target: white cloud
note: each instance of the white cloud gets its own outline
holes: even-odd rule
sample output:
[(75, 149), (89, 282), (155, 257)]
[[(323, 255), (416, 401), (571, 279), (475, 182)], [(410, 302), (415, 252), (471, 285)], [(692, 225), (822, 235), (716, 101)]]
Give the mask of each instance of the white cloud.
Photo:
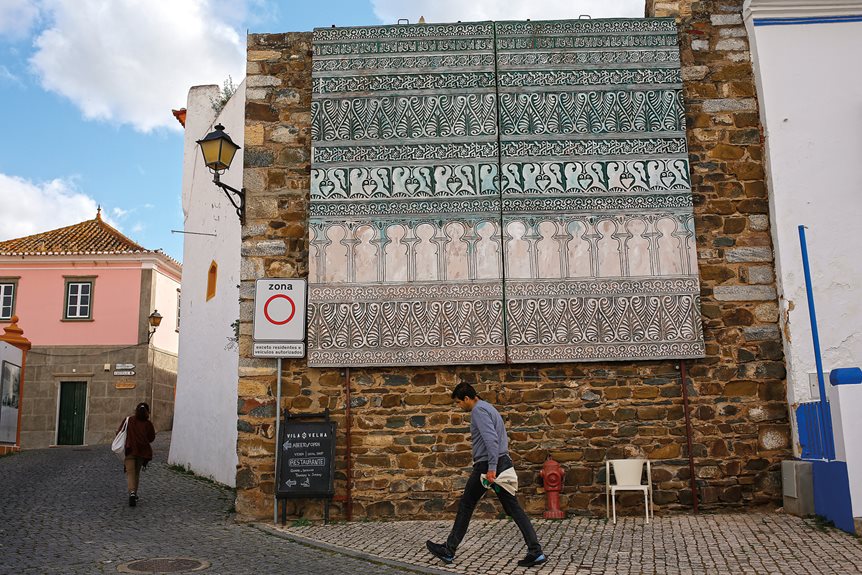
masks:
[[(37, 183), (18, 177), (0, 173), (0, 205), (5, 206), (0, 212), (0, 241), (22, 237), (77, 223), (95, 218), (98, 206), (94, 199), (76, 190), (74, 184), (68, 180), (56, 179), (46, 182)], [(108, 223), (116, 227), (115, 223), (105, 217)]]
[(130, 213), (128, 212), (130, 211), (117, 207), (112, 208), (112, 213), (115, 218), (121, 219)]
[(0, 39), (13, 41), (22, 40), (28, 37), (39, 16), (39, 9), (36, 0), (0, 0)]
[(645, 0), (583, 0), (576, 2), (569, 0), (473, 0), (468, 2), (463, 0), (415, 0), (407, 4), (401, 0), (372, 0), (374, 11), (378, 18), (385, 24), (395, 24), (399, 18), (406, 18), (415, 23), (423, 15), (428, 23), (441, 23), (461, 21), (502, 20), (516, 20), (573, 19), (585, 14), (595, 18), (626, 17), (642, 17), (644, 13)]
[(6, 83), (15, 85), (21, 87), (23, 86), (23, 82), (5, 66), (0, 65), (0, 84)]
[(185, 106), (189, 87), (199, 84), (220, 84), (229, 76), (244, 77), (244, 37), (218, 17), (222, 0), (178, 0), (171, 2), (144, 0), (45, 0), (43, 5), (48, 26), (35, 39), (36, 51), (30, 61), (44, 88), (67, 97), (79, 107), (85, 117), (132, 125), (137, 130), (147, 132), (157, 128), (181, 129), (171, 114), (171, 109)]

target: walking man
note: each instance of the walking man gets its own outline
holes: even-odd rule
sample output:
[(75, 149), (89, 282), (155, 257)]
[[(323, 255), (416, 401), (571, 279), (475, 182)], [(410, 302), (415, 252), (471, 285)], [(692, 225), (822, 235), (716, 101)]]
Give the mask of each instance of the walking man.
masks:
[[(475, 507), (487, 490), (482, 485), (480, 476), (485, 473), (488, 481), (493, 484), (498, 474), (514, 466), (508, 452), (508, 440), (502, 417), (494, 407), (477, 396), (475, 389), (468, 383), (462, 382), (457, 385), (451, 395), (458, 407), (471, 413), (471, 433), (473, 468), (460, 500), (457, 514), (451, 531), (445, 543), (426, 542), (427, 550), (447, 564), (453, 561), (457, 549), (465, 535)], [(546, 558), (531, 522), (521, 507), (516, 497), (503, 488), (495, 490), (505, 512), (512, 517), (520, 530), (527, 545), (527, 554), (524, 559), (518, 561), (518, 566), (525, 567), (537, 566), (545, 562)]]

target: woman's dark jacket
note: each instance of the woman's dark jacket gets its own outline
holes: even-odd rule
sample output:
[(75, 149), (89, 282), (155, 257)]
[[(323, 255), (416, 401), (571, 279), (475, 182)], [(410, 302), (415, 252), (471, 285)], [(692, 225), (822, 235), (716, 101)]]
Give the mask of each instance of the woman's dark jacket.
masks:
[[(153, 457), (153, 452), (150, 443), (154, 440), (156, 434), (152, 422), (148, 420), (140, 420), (133, 414), (129, 419), (125, 449), (125, 454), (142, 458), (149, 462)], [(118, 432), (123, 427), (121, 422)]]

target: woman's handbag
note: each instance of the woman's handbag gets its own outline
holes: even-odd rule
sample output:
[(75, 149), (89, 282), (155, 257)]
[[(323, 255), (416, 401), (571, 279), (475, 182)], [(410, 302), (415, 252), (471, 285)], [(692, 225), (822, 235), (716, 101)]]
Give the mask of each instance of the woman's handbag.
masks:
[(127, 437), (127, 430), (129, 419), (129, 417), (126, 417), (122, 429), (117, 434), (112, 443), (111, 449), (118, 457), (123, 462), (125, 458), (125, 449)]

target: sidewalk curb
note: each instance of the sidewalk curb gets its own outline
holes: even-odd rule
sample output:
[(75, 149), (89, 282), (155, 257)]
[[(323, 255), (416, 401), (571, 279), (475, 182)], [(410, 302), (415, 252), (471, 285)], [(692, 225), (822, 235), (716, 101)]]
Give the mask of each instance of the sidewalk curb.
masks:
[(270, 535), (283, 539), (320, 549), (378, 564), (381, 564), (415, 573), (435, 575), (452, 575), (459, 572), (449, 570), (426, 567), (391, 559), (381, 557), (347, 548), (326, 543), (290, 532), (286, 532), (264, 523), (252, 523), (251, 526)]

